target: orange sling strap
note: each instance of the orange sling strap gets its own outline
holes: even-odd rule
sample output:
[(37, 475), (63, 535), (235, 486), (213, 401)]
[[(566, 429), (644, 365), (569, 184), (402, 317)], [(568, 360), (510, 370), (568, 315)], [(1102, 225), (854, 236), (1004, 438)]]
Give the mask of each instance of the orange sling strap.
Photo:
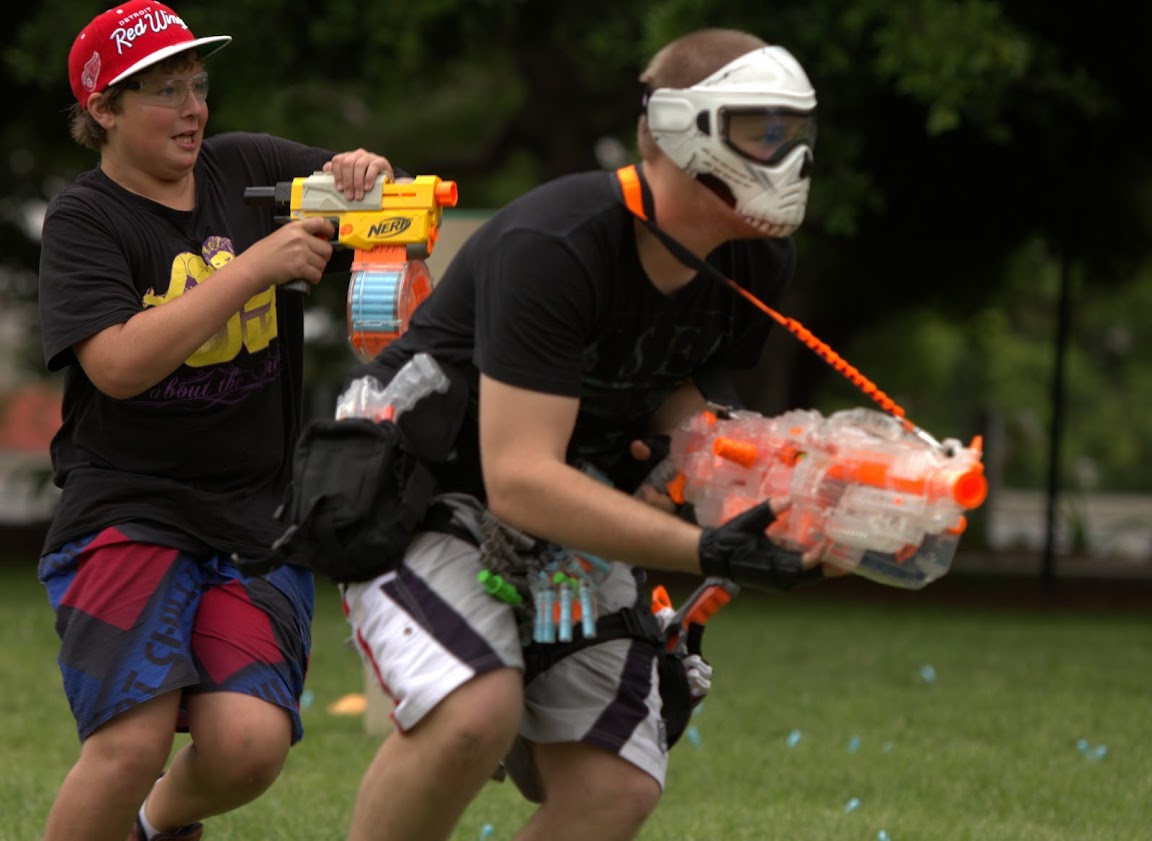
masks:
[(906, 429), (931, 442), (936, 443), (932, 437), (907, 419), (905, 410), (882, 391), (869, 379), (799, 322), (778, 312), (760, 300), (749, 291), (692, 252), (656, 225), (654, 219), (654, 205), (649, 188), (635, 164), (617, 169), (616, 174), (624, 203), (630, 212), (643, 222), (676, 258), (686, 265), (704, 273), (725, 284), (786, 329), (851, 382), (885, 411), (899, 419)]

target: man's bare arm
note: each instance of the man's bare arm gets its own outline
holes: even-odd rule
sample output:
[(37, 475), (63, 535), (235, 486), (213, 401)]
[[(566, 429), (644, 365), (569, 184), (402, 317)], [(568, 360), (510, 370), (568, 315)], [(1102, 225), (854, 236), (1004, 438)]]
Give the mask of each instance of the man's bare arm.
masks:
[(493, 514), (513, 526), (558, 544), (653, 569), (699, 574), (698, 547), (701, 529), (602, 483), (565, 463), (565, 454), (578, 412), (578, 400), (519, 388), (480, 375), (480, 436), (482, 461), (489, 506)]

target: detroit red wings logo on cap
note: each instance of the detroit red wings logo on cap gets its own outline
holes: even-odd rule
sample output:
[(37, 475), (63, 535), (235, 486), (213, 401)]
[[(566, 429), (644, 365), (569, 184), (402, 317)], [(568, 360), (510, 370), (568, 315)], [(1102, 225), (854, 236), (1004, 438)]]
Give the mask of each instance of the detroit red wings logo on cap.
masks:
[(188, 32), (188, 40), (192, 37), (185, 22), (173, 12), (162, 6), (149, 5), (132, 13), (120, 21), (120, 25), (113, 29), (109, 35), (109, 40), (118, 53), (122, 55), (131, 50), (138, 40), (145, 47), (154, 39), (150, 36), (159, 35), (171, 27), (178, 27)]
[(90, 92), (95, 89), (99, 75), (101, 63), (99, 52), (93, 52), (92, 56), (84, 65), (81, 77), (81, 82), (85, 90)]

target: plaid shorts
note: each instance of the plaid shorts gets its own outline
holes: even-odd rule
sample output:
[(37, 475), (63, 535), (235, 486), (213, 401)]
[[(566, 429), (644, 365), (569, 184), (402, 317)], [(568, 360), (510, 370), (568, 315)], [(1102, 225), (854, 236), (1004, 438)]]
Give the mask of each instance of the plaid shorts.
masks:
[[(246, 577), (223, 555), (193, 556), (176, 549), (131, 540), (113, 527), (42, 556), (38, 576), (46, 588), (61, 642), (58, 663), (81, 741), (116, 715), (159, 695), (181, 689), (184, 695), (223, 691), (252, 695), (285, 709), (291, 717), (293, 744), (304, 735), (298, 707), (310, 654), (314, 587), (311, 570), (286, 566), (261, 577)], [(186, 708), (182, 702), (174, 731), (187, 732)]]

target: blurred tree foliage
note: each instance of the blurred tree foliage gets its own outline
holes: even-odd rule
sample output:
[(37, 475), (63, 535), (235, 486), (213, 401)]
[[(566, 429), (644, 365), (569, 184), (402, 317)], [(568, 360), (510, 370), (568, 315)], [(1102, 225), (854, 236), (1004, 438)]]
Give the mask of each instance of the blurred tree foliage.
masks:
[[(384, 152), (403, 169), (458, 180), (464, 208), (494, 208), (543, 179), (607, 163), (595, 150), (606, 137), (631, 154), (639, 94), (636, 78), (650, 53), (675, 35), (704, 26), (737, 26), (789, 47), (809, 71), (820, 100), (820, 135), (809, 218), (799, 236), (802, 266), (785, 309), (844, 354), (939, 436), (992, 433), (1007, 446), (1000, 460), (1010, 483), (1037, 486), (1042, 482), (1060, 271), (1074, 278), (1073, 337), (1067, 368), (1070, 410), (1068, 458), (1097, 464), (1102, 486), (1126, 490), (1149, 488), (1140, 467), (1152, 454), (1148, 317), (1152, 285), (1148, 259), (1152, 230), (1152, 164), (1142, 131), (1147, 70), (1142, 54), (1152, 32), (1148, 5), (1125, 6), (1124, 14), (1092, 14), (1080, 6), (1032, 0), (673, 0), (634, 3), (604, 0), (432, 0), (419, 4), (289, 0), (204, 0), (174, 5), (197, 34), (232, 34), (235, 43), (213, 58), (212, 130), (266, 130), (336, 149), (363, 146)], [(94, 158), (68, 140), (66, 56), (76, 29), (104, 3), (57, 0), (25, 5), (0, 36), (8, 114), (0, 132), (5, 187), (0, 196), (0, 277), (36, 269), (38, 242), (30, 215)], [(796, 342), (776, 336), (758, 373), (745, 383), (752, 404), (766, 411), (807, 404), (826, 410), (862, 399)], [(343, 318), (337, 289), (316, 298), (338, 320)], [(26, 281), (0, 289), (11, 301), (35, 295)]]

